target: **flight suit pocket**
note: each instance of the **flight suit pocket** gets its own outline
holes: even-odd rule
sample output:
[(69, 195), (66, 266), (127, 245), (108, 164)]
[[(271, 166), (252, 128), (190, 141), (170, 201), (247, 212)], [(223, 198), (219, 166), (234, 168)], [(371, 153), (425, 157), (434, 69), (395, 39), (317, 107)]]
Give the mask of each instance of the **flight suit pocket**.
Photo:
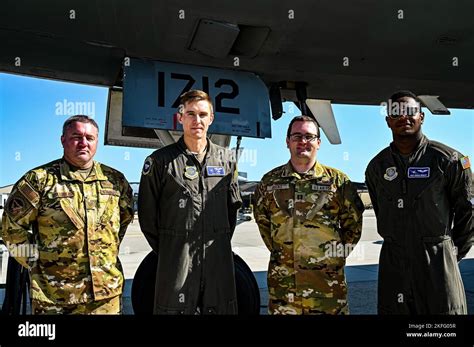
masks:
[(171, 229), (159, 228), (158, 230), (158, 234), (174, 236), (187, 236), (187, 231), (184, 229)]
[(228, 199), (229, 189), (228, 185), (222, 185), (215, 188), (212, 193), (212, 208), (211, 210), (213, 214), (212, 218), (214, 222), (214, 231), (222, 233), (225, 229), (229, 230), (229, 212)]
[(393, 196), (387, 191), (381, 187), (379, 187), (376, 193), (377, 195), (378, 210), (377, 221), (378, 231), (381, 236), (385, 239), (391, 239), (396, 240), (400, 230), (402, 229), (402, 225), (401, 225), (404, 221), (401, 215), (403, 209), (399, 208), (397, 204), (397, 199)]
[(215, 228), (214, 229), (214, 233), (217, 234), (230, 234), (230, 228), (223, 228), (217, 227)]
[(238, 305), (237, 300), (231, 300), (228, 302), (228, 306), (227, 311), (225, 314), (237, 314), (238, 312)]
[(451, 237), (447, 235), (441, 235), (437, 236), (430, 236), (422, 237), (423, 242), (426, 243), (438, 243), (447, 240), (451, 240)]
[(212, 191), (213, 194), (215, 199), (216, 199), (216, 202), (223, 201), (225, 201), (220, 199), (225, 199), (226, 202), (227, 200), (227, 195), (229, 191), (229, 186), (227, 185), (217, 185)]
[(185, 314), (185, 310), (182, 308), (175, 308), (167, 307), (159, 305), (156, 305), (154, 312), (154, 314), (161, 315), (183, 315)]
[(426, 261), (430, 269), (436, 270), (427, 272), (428, 278), (425, 288), (436, 288), (439, 290), (433, 291), (426, 291), (427, 300), (436, 306), (430, 308), (434, 311), (432, 312), (445, 313), (458, 310), (465, 305), (465, 293), (457, 260), (455, 248), (452, 240), (449, 235), (423, 237), (422, 239), (425, 249)]
[(425, 183), (425, 185), (421, 187), (420, 191), (416, 195), (415, 200), (417, 201), (423, 197), (424, 195), (429, 194), (433, 195), (434, 198), (437, 198), (439, 194), (444, 195), (443, 184), (443, 174), (436, 172), (429, 181)]

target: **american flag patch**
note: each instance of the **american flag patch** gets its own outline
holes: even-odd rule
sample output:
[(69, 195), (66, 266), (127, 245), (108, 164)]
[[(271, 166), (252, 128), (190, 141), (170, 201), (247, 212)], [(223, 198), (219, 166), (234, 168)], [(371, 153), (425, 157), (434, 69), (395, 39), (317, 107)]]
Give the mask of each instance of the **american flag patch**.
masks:
[(471, 167), (469, 157), (467, 156), (460, 158), (461, 166), (462, 164), (463, 169), (467, 169)]

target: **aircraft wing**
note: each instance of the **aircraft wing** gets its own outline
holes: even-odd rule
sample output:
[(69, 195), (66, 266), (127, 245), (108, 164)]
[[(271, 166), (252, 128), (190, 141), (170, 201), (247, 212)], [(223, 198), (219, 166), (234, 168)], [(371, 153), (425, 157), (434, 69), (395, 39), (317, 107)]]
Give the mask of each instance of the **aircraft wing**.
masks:
[(0, 4), (0, 71), (105, 86), (121, 86), (123, 58), (131, 57), (256, 72), (268, 86), (277, 84), (282, 86), (282, 99), (295, 101), (294, 82), (307, 84), (307, 98), (329, 100), (333, 103), (378, 104), (395, 90), (405, 88), (423, 95), (437, 95), (445, 106), (459, 108), (472, 108), (474, 104), (474, 27), (471, 16), (474, 11), (474, 2), (470, 0), (446, 1), (370, 0), (362, 2), (346, 1), (290, 1), (254, 0), (193, 2), (189, 0), (143, 0), (139, 2), (128, 0), (105, 1), (5, 0)]

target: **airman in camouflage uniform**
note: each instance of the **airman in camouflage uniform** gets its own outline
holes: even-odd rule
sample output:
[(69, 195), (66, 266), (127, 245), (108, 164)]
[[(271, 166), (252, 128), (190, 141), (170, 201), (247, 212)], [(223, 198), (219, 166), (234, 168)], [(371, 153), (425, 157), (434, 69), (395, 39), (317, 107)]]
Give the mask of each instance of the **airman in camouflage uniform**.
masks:
[(276, 168), (264, 175), (256, 191), (256, 206), (254, 213), (262, 238), (271, 253), (268, 272), (269, 314), (348, 314), (347, 293), (344, 271), (345, 259), (361, 237), (363, 205), (355, 188), (345, 174), (340, 171), (323, 165), (316, 161), (316, 155), (320, 143), (318, 126), (311, 117), (301, 116), (292, 120), (288, 130), (287, 143), (291, 153), (291, 160), (286, 164)]
[[(131, 188), (122, 173), (92, 160), (96, 149), (98, 128), (93, 120), (85, 116), (76, 116), (65, 122), (62, 139), (64, 150), (64, 157), (29, 171), (16, 183), (7, 202), (3, 218), (3, 238), (11, 254), (22, 265), (30, 269), (32, 308), (34, 314), (89, 313), (119, 313), (124, 277), (118, 258), (119, 246), (128, 225), (133, 217)], [(28, 249), (24, 246), (29, 246), (30, 253), (17, 252), (19, 248)]]

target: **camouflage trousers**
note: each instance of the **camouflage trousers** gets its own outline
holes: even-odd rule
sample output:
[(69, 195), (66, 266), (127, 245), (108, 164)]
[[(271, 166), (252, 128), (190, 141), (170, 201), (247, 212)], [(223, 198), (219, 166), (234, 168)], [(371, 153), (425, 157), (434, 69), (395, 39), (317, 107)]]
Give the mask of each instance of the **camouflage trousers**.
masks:
[(32, 300), (32, 314), (37, 315), (62, 315), (71, 314), (86, 315), (109, 314), (121, 314), (121, 295), (112, 298), (84, 304), (61, 305), (57, 305), (35, 300)]
[(333, 298), (313, 298), (305, 303), (298, 304), (296, 303), (290, 304), (281, 300), (272, 300), (270, 297), (268, 309), (269, 314), (274, 315), (316, 315), (320, 314), (343, 315), (348, 315), (349, 311), (347, 301)]

